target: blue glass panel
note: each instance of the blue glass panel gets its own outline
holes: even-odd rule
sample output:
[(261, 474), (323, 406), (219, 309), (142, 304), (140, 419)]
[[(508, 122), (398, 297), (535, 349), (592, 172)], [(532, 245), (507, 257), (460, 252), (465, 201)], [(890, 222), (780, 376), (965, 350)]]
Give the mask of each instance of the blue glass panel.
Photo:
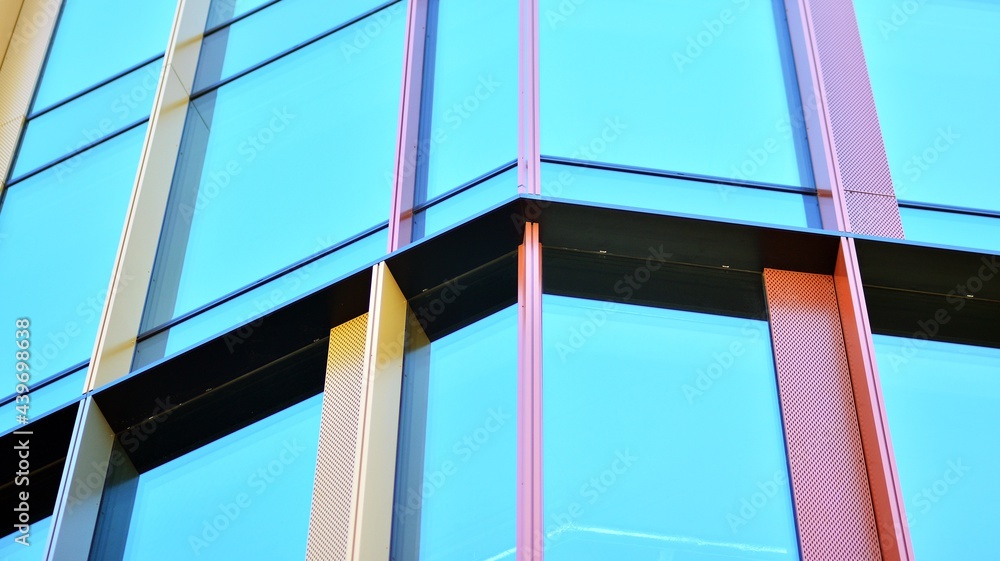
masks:
[(206, 25), (206, 29), (210, 29), (234, 18), (242, 15), (271, 1), (272, 0), (212, 0)]
[(822, 227), (817, 198), (811, 195), (758, 188), (734, 186), (715, 183), (549, 163), (542, 163), (542, 194), (546, 196), (610, 205), (663, 211), (800, 227)]
[(89, 359), (96, 338), (97, 328), (122, 232), (146, 128), (140, 125), (69, 160), (21, 182), (7, 190), (0, 214), (0, 292), (13, 296), (0, 299), (0, 326), (13, 326), (17, 317), (31, 320), (32, 380), (36, 383)]
[(423, 235), (415, 238), (430, 236), (467, 220), (484, 210), (516, 196), (518, 171), (515, 167), (483, 181), (454, 196), (436, 203), (429, 207), (418, 216), (417, 220), (422, 222), (420, 226), (415, 225), (415, 231), (419, 228), (423, 229)]
[(157, 55), (163, 53), (166, 48), (177, 4), (176, 0), (145, 0), (139, 3), (132, 0), (64, 0), (62, 12), (33, 104), (34, 111), (44, 109), (89, 87)]
[[(82, 395), (88, 368), (83, 368), (59, 380), (38, 389), (31, 389), (30, 395), (28, 419), (34, 419), (54, 410)], [(19, 405), (12, 401), (6, 405), (0, 407), (0, 434), (21, 426), (16, 420), (17, 412), (15, 408)]]
[[(316, 261), (305, 265), (231, 300), (184, 321), (177, 325), (138, 344), (132, 368), (138, 369), (163, 358), (177, 354), (186, 349), (258, 317), (355, 270), (376, 261), (385, 254), (387, 246), (387, 229), (382, 229)], [(255, 328), (252, 323), (247, 329)]]
[(45, 551), (48, 541), (48, 535), (51, 525), (51, 516), (30, 524), (30, 532), (26, 538), (29, 545), (25, 546), (14, 541), (22, 534), (16, 533), (7, 535), (0, 540), (0, 559), (7, 561), (42, 561), (45, 557)]
[(904, 3), (891, 0), (868, 0), (854, 3), (897, 198), (902, 200), (1000, 211), (1000, 180), (996, 173), (994, 162), (1000, 149), (1000, 136), (996, 132), (1000, 122), (1000, 105), (996, 102), (1000, 84), (1000, 4), (993, 0), (912, 0)]
[(304, 559), (318, 444), (322, 396), (318, 395), (222, 438), (139, 476), (123, 561), (152, 561), (262, 559)]
[(67, 104), (29, 121), (18, 151), (12, 174), (13, 178), (49, 163), (62, 156), (115, 133), (138, 121), (149, 117), (156, 91), (163, 62), (161, 58)]
[(561, 0), (540, 0), (541, 150), (546, 155), (784, 185), (813, 186), (805, 129), (788, 38), (783, 6), (781, 1), (715, 0), (692, 2), (665, 2), (658, 0), (627, 0), (611, 2), (568, 2)]
[(348, 62), (341, 54), (340, 43), (368, 24), (366, 20), (298, 51), (195, 100), (189, 113), (150, 293), (143, 329), (150, 329), (255, 282), (319, 251), (351, 238), (388, 220), (392, 182), (385, 181), (394, 169), (403, 45), (404, 19), (393, 20), (382, 41), (374, 41), (360, 57)]
[[(232, 76), (268, 58), (365, 13), (383, 4), (384, 0), (284, 0), (206, 37), (203, 42), (201, 58), (195, 81), (195, 90), (210, 86), (218, 81)], [(365, 60), (364, 54), (375, 43), (387, 43), (394, 48), (401, 48), (400, 39), (396, 37), (396, 30), (406, 25), (406, 2), (397, 2), (338, 37), (336, 48), (344, 63)]]
[(1000, 484), (996, 476), (1000, 469), (1000, 451), (995, 444), (995, 427), (1000, 426), (1000, 349), (969, 346), (915, 338), (904, 338), (875, 335), (874, 340), (881, 384), (914, 552), (920, 561), (950, 561), (956, 559), (988, 559), (995, 556), (995, 509), (1000, 500)]
[(507, 0), (484, 0), (477, 2), (462, 0), (439, 0), (431, 6), (429, 17), (431, 30), (426, 52), (423, 100), (424, 121), (420, 134), (418, 169), (418, 203), (427, 201), (500, 167), (516, 157), (518, 142), (518, 2)]
[(666, 309), (547, 295), (543, 296), (543, 403), (546, 560), (666, 559), (705, 560), (734, 559), (799, 559), (770, 339), (767, 322)]
[(517, 393), (517, 308), (512, 306), (433, 342), (411, 346), (406, 357), (393, 527), (393, 557), (397, 559), (455, 561), (513, 558), (516, 519)]
[(899, 207), (906, 239), (915, 241), (959, 247), (1000, 252), (1000, 218), (951, 212), (937, 211), (904, 207)]

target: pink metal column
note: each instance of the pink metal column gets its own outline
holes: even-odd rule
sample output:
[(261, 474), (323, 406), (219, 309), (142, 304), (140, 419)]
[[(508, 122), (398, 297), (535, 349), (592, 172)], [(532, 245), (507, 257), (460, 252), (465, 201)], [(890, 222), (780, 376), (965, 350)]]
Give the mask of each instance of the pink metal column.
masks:
[(833, 276), (767, 269), (764, 273), (780, 399), (788, 451), (791, 480), (803, 561), (878, 561), (881, 556), (866, 467)]
[(408, 5), (404, 60), (397, 143), (397, 150), (394, 171), (388, 235), (388, 252), (392, 252), (411, 242), (413, 210), (414, 186), (418, 162), (421, 157), (419, 143), (419, 124), (427, 18), (427, 0), (411, 0)]
[(519, 247), (518, 282), (519, 338), (518, 424), (517, 527), (516, 558), (520, 561), (539, 561), (543, 560), (544, 534), (542, 483), (542, 378), (541, 342), (542, 286), (541, 282), (542, 264), (538, 223), (528, 223), (525, 228), (524, 243)]
[(539, 138), (539, 92), (538, 63), (539, 59), (538, 46), (538, 9), (537, 0), (521, 0), (520, 5), (519, 85), (519, 128), (518, 171), (519, 193), (541, 194)]

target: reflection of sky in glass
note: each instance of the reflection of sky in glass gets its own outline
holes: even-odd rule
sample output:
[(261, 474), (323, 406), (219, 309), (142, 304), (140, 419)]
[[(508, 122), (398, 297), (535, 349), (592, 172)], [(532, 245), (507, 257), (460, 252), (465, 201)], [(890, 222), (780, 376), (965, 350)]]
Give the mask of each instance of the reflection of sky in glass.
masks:
[(787, 29), (782, 8), (769, 1), (729, 0), (701, 0), (697, 2), (665, 2), (661, 0), (593, 0), (586, 3), (540, 0), (541, 152), (547, 155), (794, 186), (813, 186), (812, 176), (790, 50), (787, 44)]
[(1000, 449), (997, 445), (996, 427), (1000, 426), (1000, 349), (878, 335), (874, 335), (874, 341), (884, 402), (915, 554), (922, 561), (948, 561), (960, 559), (991, 559), (995, 557), (995, 540), (987, 538), (995, 534), (995, 510), (1000, 501), (1000, 487), (996, 475), (1000, 470)]
[(659, 559), (799, 559), (773, 362), (767, 322), (548, 295), (543, 300), (544, 358), (545, 525), (549, 543), (546, 560)]
[(265, 559), (304, 559), (318, 443), (322, 396), (318, 395), (145, 473), (140, 475), (124, 556), (125, 561), (149, 561)]
[(48, 517), (30, 524), (30, 531), (27, 540), (29, 545), (25, 546), (13, 540), (22, 535), (17, 532), (8, 535), (0, 539), (0, 560), (7, 561), (40, 561), (44, 559), (51, 523), (51, 517)]
[(865, 0), (854, 3), (896, 192), (898, 199), (1000, 211), (1000, 181), (995, 172), (996, 155), (1000, 150), (1000, 106), (997, 102), (1000, 80), (1000, 6), (995, 0), (946, 0), (903, 2), (892, 0)]

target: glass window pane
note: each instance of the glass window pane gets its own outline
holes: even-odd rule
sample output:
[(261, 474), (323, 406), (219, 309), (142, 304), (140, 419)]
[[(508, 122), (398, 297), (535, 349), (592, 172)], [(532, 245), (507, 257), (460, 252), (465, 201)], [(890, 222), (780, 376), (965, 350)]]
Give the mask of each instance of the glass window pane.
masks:
[(30, 120), (26, 126), (12, 174), (14, 178), (47, 164), (58, 158), (111, 135), (136, 122), (149, 117), (156, 91), (163, 62), (161, 58), (67, 104)]
[[(204, 38), (195, 84), (195, 91), (213, 85), (302, 42), (374, 9), (384, 2), (377, 0), (283, 0)], [(383, 10), (360, 26), (353, 27), (350, 33), (338, 37), (339, 56), (350, 63), (377, 41), (397, 46), (394, 33), (399, 26), (405, 26), (406, 2), (397, 2)]]
[(1000, 252), (1000, 218), (961, 213), (901, 207), (899, 208), (907, 240), (983, 250)]
[(206, 25), (206, 29), (210, 29), (234, 18), (242, 15), (271, 1), (272, 0), (212, 0)]
[(318, 395), (222, 438), (139, 476), (123, 561), (152, 561), (262, 559), (304, 559), (317, 454), (322, 396)]
[(987, 559), (995, 556), (995, 519), (992, 514), (1000, 500), (1000, 483), (995, 476), (1000, 470), (1000, 450), (995, 444), (995, 428), (1000, 426), (1000, 349), (931, 341), (921, 338), (904, 338), (875, 335), (874, 340), (880, 379), (914, 552), (920, 561), (950, 561), (954, 559)]
[(318, 242), (325, 249), (378, 226), (389, 218), (391, 184), (384, 179), (394, 168), (405, 17), (391, 21), (391, 29), (354, 60), (346, 61), (339, 50), (342, 42), (367, 25), (368, 19), (296, 52), (195, 100), (188, 114), (182, 152), (178, 162), (143, 326), (146, 330), (231, 293), (317, 252)]
[(27, 318), (31, 321), (32, 380), (36, 383), (89, 359), (93, 347), (115, 257), (118, 249), (146, 128), (139, 126), (99, 145), (66, 162), (20, 182), (6, 191), (0, 215), (0, 292), (17, 297), (0, 299), (0, 325), (14, 325), (16, 318)]
[(415, 217), (414, 232), (417, 239), (432, 235), (468, 220), (480, 212), (506, 200), (516, 197), (518, 171), (515, 167), (479, 183), (449, 198), (436, 202)]
[[(40, 388), (31, 388), (30, 397), (28, 419), (32, 420), (57, 409), (82, 395), (88, 369), (84, 368)], [(12, 401), (0, 408), (0, 434), (21, 426), (17, 421), (17, 401)]]
[(62, 11), (33, 103), (33, 110), (38, 111), (46, 108), (165, 51), (177, 4), (176, 0), (145, 0), (139, 3), (132, 0), (64, 0)]
[(411, 344), (404, 362), (404, 378), (394, 510), (392, 555), (395, 559), (455, 561), (513, 558), (516, 519), (517, 375), (517, 308), (512, 306), (428, 344)]
[(800, 227), (822, 227), (817, 199), (813, 195), (659, 176), (548, 163), (542, 163), (542, 194), (550, 197), (599, 203), (607, 205), (646, 209)]
[(418, 169), (417, 204), (430, 200), (502, 166), (516, 157), (518, 142), (518, 2), (511, 0), (484, 0), (477, 2), (462, 0), (436, 0), (430, 7), (422, 99), (423, 122), (420, 134)]
[(947, 0), (900, 2), (889, 0), (868, 0), (854, 3), (886, 149), (897, 195), (901, 200), (1000, 211), (1000, 178), (996, 175), (994, 162), (1000, 149), (1000, 104), (996, 102), (1000, 84), (1000, 5), (994, 0)]
[(18, 532), (0, 538), (0, 559), (7, 561), (42, 561), (45, 557), (45, 551), (48, 541), (48, 535), (51, 524), (51, 516), (30, 524), (30, 534), (26, 538), (29, 545), (27, 547), (14, 540), (23, 536)]
[(543, 296), (543, 403), (546, 560), (662, 559), (709, 560), (728, 559), (799, 559), (768, 323), (763, 321), (550, 295)]
[(575, 2), (540, 0), (541, 150), (544, 155), (728, 178), (744, 181), (797, 186), (814, 186), (783, 6), (781, 1), (716, 0), (692, 2), (664, 2), (660, 0), (639, 0)]

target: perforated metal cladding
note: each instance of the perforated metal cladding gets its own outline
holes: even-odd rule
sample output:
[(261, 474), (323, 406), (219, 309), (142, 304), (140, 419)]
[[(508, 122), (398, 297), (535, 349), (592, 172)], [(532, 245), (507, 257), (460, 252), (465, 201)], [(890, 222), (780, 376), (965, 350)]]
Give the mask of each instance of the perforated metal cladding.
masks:
[(845, 199), (852, 232), (869, 235), (899, 238), (904, 238), (904, 233), (897, 202), (894, 197), (849, 191), (845, 191)]
[(354, 508), (357, 500), (357, 488), (356, 477), (360, 443), (359, 433), (364, 403), (364, 353), (368, 314), (364, 314), (331, 330), (327, 371), (324, 392), (317, 463), (307, 549), (307, 559), (318, 561), (345, 560), (349, 558)]
[[(828, 112), (836, 165), (844, 192), (870, 193), (895, 198), (892, 180), (854, 9), (851, 1), (805, 0), (808, 4), (826, 108)], [(863, 206), (869, 199), (854, 197), (848, 201), (848, 215), (853, 231), (861, 232), (860, 228), (865, 228), (867, 234), (889, 237), (903, 237), (898, 208), (883, 203), (872, 207)], [(854, 225), (856, 219), (861, 226)]]
[(803, 561), (873, 561), (881, 559), (874, 515), (833, 279), (828, 276), (767, 269), (764, 275), (771, 320), (771, 328), (799, 534)]

